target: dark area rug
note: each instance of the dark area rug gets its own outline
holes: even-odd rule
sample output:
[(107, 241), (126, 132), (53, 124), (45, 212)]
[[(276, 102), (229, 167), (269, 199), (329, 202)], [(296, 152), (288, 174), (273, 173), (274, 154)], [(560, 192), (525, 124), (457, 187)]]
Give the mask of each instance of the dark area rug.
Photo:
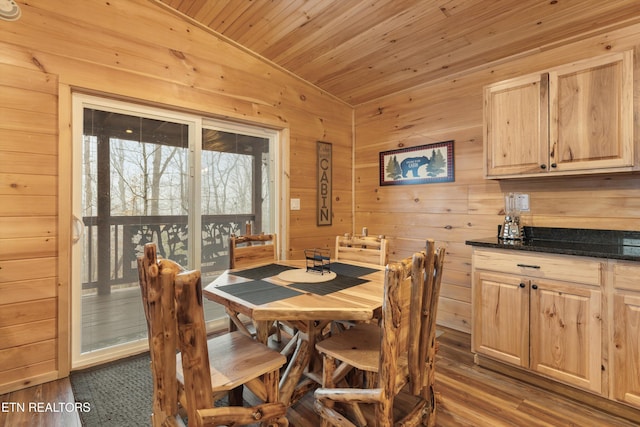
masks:
[(139, 355), (102, 365), (70, 373), (70, 380), (76, 402), (87, 402), (90, 406), (90, 411), (79, 413), (83, 427), (128, 427), (149, 426), (152, 409), (152, 394), (153, 386), (148, 352)]
[[(149, 352), (71, 373), (70, 380), (76, 402), (89, 403), (90, 411), (79, 413), (83, 427), (137, 427), (150, 426), (151, 422), (153, 385)], [(228, 406), (228, 399), (225, 397), (213, 403), (216, 406)], [(251, 406), (245, 399), (244, 406)]]

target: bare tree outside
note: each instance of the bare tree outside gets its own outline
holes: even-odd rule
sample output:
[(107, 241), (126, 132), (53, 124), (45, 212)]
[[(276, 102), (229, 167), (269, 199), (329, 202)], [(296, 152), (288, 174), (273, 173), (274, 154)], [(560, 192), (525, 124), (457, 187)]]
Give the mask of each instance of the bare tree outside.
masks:
[(248, 213), (252, 211), (251, 199), (253, 156), (231, 153), (227, 153), (212, 151), (206, 151), (201, 154), (203, 158), (202, 183), (202, 214)]
[[(167, 232), (180, 233), (182, 240), (186, 239), (186, 219), (194, 203), (200, 203), (201, 215), (225, 217), (214, 237), (219, 241), (232, 232), (237, 232), (248, 218), (259, 218), (257, 232), (270, 232), (270, 163), (269, 139), (204, 128), (200, 168), (193, 166), (192, 153), (187, 137), (190, 125), (85, 108), (85, 120), (83, 158), (83, 216), (89, 227), (97, 227), (91, 234), (91, 245), (99, 247), (98, 223), (112, 223), (131, 224), (130, 220), (115, 220), (120, 217), (136, 217), (139, 225), (145, 226), (146, 216), (164, 218), (163, 229), (153, 226), (158, 234), (173, 222), (183, 228)], [(196, 173), (200, 174), (201, 190), (198, 200), (191, 200), (190, 186)], [(129, 237), (116, 229), (113, 244), (124, 245)], [(210, 225), (203, 222), (202, 236), (212, 236)], [(224, 240), (221, 245), (211, 256), (219, 256), (224, 250)], [(108, 202), (106, 210), (104, 201), (98, 213), (98, 195)], [(131, 252), (123, 247), (116, 256), (120, 258)], [(236, 216), (243, 218), (230, 228), (228, 224)], [(124, 260), (120, 259), (114, 263), (122, 264)], [(99, 176), (104, 177), (99, 185)], [(109, 188), (98, 188), (100, 184)], [(97, 266), (97, 259), (92, 264)]]

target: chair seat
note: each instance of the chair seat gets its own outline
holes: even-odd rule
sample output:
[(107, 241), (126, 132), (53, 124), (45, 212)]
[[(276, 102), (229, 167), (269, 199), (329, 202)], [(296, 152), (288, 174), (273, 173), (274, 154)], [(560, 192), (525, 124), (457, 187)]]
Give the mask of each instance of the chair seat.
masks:
[(350, 328), (321, 341), (316, 344), (316, 348), (320, 353), (328, 355), (347, 363), (355, 368), (370, 372), (377, 372), (380, 361), (380, 350), (381, 328), (376, 324), (357, 324)]
[[(286, 357), (240, 332), (236, 331), (212, 338), (207, 341), (213, 392), (229, 391), (247, 382), (264, 374), (278, 369), (286, 363)], [(184, 384), (184, 380), (181, 353), (176, 356), (177, 361), (176, 374), (180, 383)]]

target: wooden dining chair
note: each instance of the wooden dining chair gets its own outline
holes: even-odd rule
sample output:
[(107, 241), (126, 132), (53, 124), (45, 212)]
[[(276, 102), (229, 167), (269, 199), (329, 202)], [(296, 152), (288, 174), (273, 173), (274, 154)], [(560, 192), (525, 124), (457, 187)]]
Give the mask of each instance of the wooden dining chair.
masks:
[[(345, 236), (336, 236), (335, 257), (335, 261), (353, 261), (378, 265), (386, 265), (388, 262), (388, 247), (386, 238), (383, 236), (364, 236), (345, 234)], [(356, 322), (336, 319), (331, 323), (330, 332), (332, 334), (338, 333), (353, 326)]]
[[(285, 357), (239, 332), (226, 333), (207, 340), (202, 297), (201, 276), (198, 270), (187, 271), (171, 260), (157, 258), (156, 247), (153, 242), (144, 246), (144, 255), (138, 258), (139, 278), (148, 330), (153, 382), (153, 400), (151, 420), (154, 427), (185, 425), (179, 413), (184, 412), (190, 426), (206, 426), (259, 424), (263, 426), (287, 426), (286, 406), (279, 402), (279, 371), (286, 361)], [(242, 389), (244, 385), (259, 399), (264, 403), (249, 407), (242, 406)], [(214, 402), (229, 394), (229, 403), (239, 406), (214, 407)]]
[[(317, 343), (316, 348), (323, 357), (323, 386), (315, 391), (315, 409), (321, 417), (323, 426), (337, 426), (342, 427), (360, 425), (386, 427), (395, 425), (410, 426), (434, 426), (436, 407), (433, 389), (434, 384), (436, 316), (443, 267), (444, 249), (435, 249), (434, 241), (428, 240), (426, 251), (419, 252), (401, 262), (387, 265), (385, 272), (384, 297), (381, 324), (357, 324), (352, 328)], [(346, 383), (346, 375), (355, 369), (365, 372), (365, 385), (358, 387), (349, 387)], [(348, 416), (339, 413), (337, 403)]]
[[(229, 269), (246, 268), (255, 265), (263, 264), (270, 261), (274, 262), (278, 260), (277, 243), (277, 234), (248, 234), (243, 236), (239, 236), (231, 235), (229, 242)], [(250, 321), (239, 314), (225, 307), (229, 320), (229, 331), (239, 330), (249, 336), (255, 337), (255, 327), (250, 327)], [(281, 342), (282, 336), (282, 324), (276, 321), (273, 326), (269, 335), (274, 337), (276, 342)]]
[(379, 265), (386, 265), (388, 261), (388, 251), (387, 240), (382, 236), (362, 236), (346, 234), (345, 236), (336, 236), (335, 257), (335, 261), (353, 261)]
[(249, 235), (239, 236), (231, 235), (229, 243), (229, 268), (236, 268), (247, 267), (253, 265), (270, 261), (278, 261), (277, 242), (277, 234), (258, 234), (256, 235)]

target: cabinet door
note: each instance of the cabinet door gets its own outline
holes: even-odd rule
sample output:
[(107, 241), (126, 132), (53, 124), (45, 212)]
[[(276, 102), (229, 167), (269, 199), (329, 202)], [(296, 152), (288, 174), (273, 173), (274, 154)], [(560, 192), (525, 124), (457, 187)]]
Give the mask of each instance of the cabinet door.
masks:
[(486, 87), (484, 93), (484, 145), (485, 159), (484, 172), (486, 177), (527, 174), (545, 172), (539, 165), (548, 163), (548, 88), (546, 75), (536, 74), (503, 82)]
[(531, 369), (547, 376), (575, 386), (597, 392), (601, 392), (601, 348), (602, 336), (601, 313), (601, 292), (599, 288), (536, 279), (531, 282), (530, 309)]
[(633, 79), (632, 52), (626, 52), (600, 57), (559, 68), (549, 73), (550, 113), (549, 133), (550, 137), (550, 171), (590, 170), (633, 166)]
[(613, 389), (613, 398), (640, 407), (640, 292), (615, 291), (614, 296), (614, 308), (613, 360), (611, 381)]
[(529, 308), (528, 285), (517, 276), (485, 272), (477, 272), (474, 278), (473, 301), (472, 351), (486, 355), (499, 360), (527, 368), (529, 364), (529, 332), (528, 328)]

